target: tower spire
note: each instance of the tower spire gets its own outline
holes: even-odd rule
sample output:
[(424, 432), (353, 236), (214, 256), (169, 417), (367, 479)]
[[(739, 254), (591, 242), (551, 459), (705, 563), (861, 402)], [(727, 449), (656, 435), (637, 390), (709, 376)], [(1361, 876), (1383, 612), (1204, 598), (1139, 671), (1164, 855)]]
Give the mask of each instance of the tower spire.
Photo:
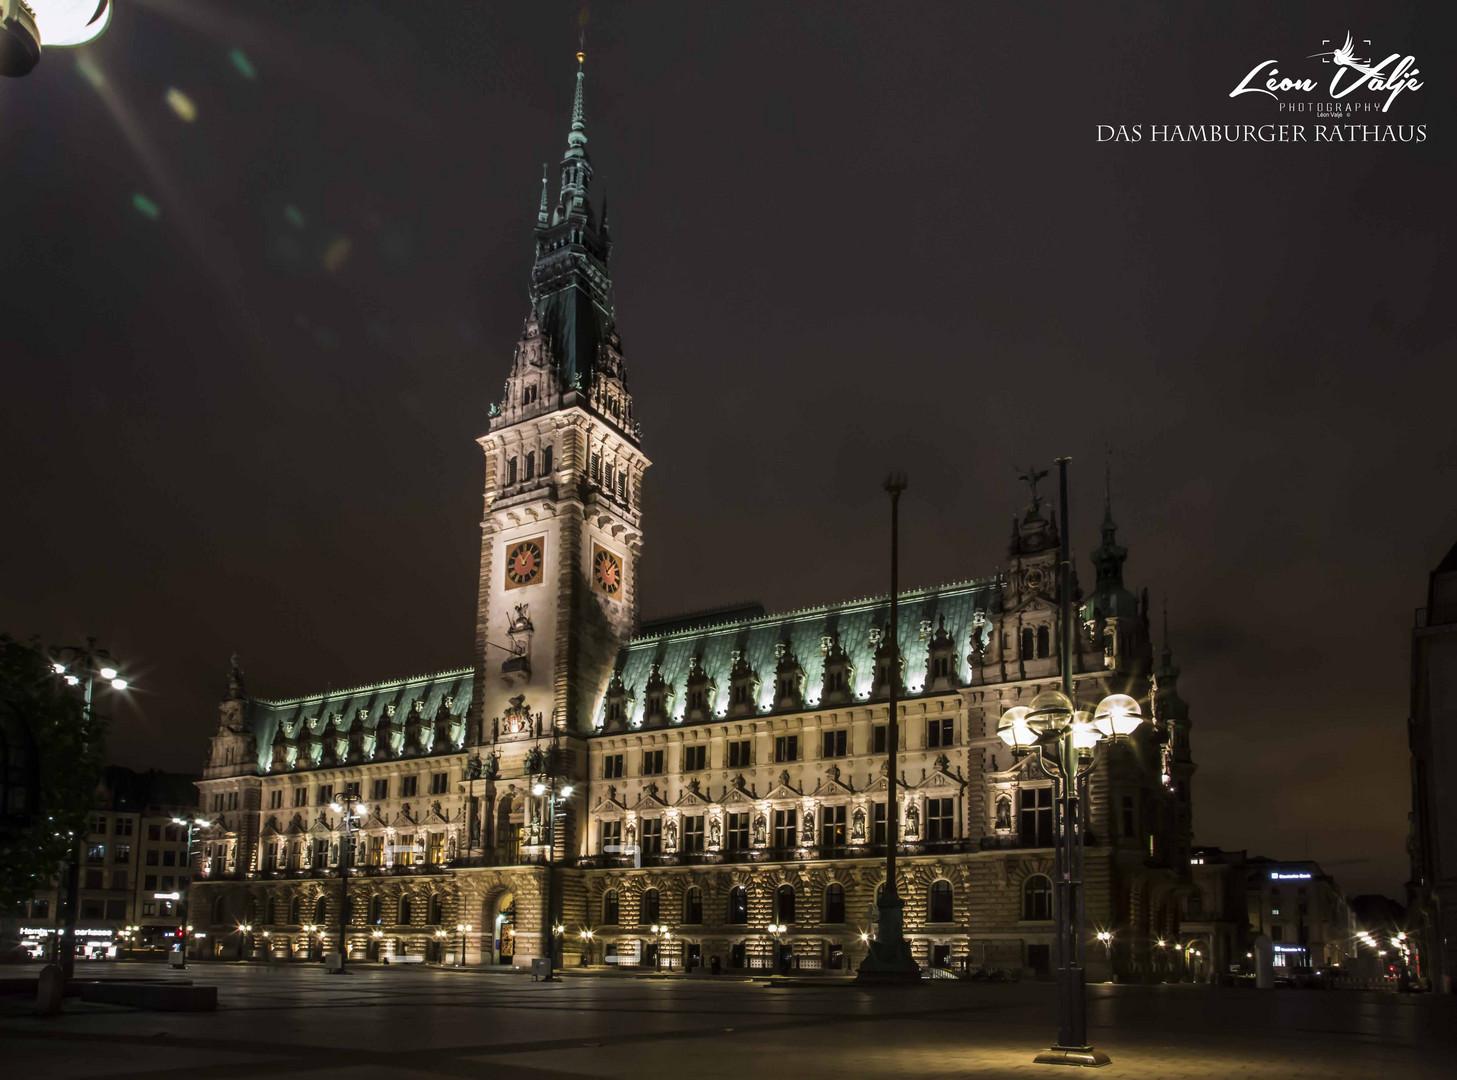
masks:
[(548, 165), (544, 161), (542, 169), (541, 193), (537, 223), (539, 228), (546, 228), (549, 222), (548, 195)]

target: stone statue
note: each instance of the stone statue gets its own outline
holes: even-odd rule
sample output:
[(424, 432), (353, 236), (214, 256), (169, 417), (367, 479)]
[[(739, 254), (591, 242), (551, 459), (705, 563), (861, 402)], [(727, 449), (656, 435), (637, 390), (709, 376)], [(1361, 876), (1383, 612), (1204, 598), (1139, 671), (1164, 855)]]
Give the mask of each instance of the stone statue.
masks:
[(710, 845), (716, 847), (720, 845), (721, 839), (721, 826), (718, 818), (712, 818), (710, 821)]
[(756, 817), (754, 825), (754, 844), (757, 846), (763, 846), (766, 842), (766, 836), (767, 824), (764, 816), (761, 814)]
[(671, 819), (669, 819), (664, 830), (664, 840), (665, 848), (670, 851), (676, 850), (677, 844), (677, 828), (675, 822)]
[(999, 830), (1010, 830), (1012, 826), (1012, 803), (1010, 798), (1006, 796), (997, 798), (996, 807), (995, 827)]
[(499, 774), (500, 762), (499, 754), (493, 750), (486, 757), (482, 763), (482, 777), (489, 781), (495, 780)]
[(466, 780), (472, 780), (480, 778), (482, 770), (482, 761), (478, 753), (473, 753), (468, 760), (466, 765), (465, 776)]
[(801, 834), (801, 839), (804, 844), (809, 844), (813, 843), (814, 835), (814, 816), (812, 812), (805, 812), (803, 820), (803, 824)]
[(919, 836), (920, 828), (920, 815), (916, 804), (912, 803), (907, 807), (906, 816), (905, 835), (908, 837)]
[(866, 817), (864, 809), (857, 806), (852, 817), (852, 826), (851, 835), (852, 839), (861, 840), (865, 839), (865, 829)]

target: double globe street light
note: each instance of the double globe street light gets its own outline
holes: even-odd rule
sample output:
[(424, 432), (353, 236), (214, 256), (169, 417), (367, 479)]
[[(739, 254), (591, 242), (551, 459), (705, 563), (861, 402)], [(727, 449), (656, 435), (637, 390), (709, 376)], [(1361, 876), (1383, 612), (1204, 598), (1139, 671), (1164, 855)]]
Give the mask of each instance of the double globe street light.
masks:
[(348, 900), (348, 882), (353, 862), (352, 832), (355, 815), (362, 817), (368, 812), (368, 807), (359, 795), (347, 791), (331, 801), (330, 808), (334, 813), (343, 815), (344, 827), (344, 836), (339, 862), (341, 885), (339, 958), (338, 967), (327, 967), (332, 973), (346, 974), (348, 944), (347, 937), (349, 923)]
[[(1056, 940), (1058, 1039), (1056, 1045), (1036, 1056), (1035, 1063), (1096, 1067), (1110, 1063), (1109, 1055), (1093, 1048), (1087, 1041), (1084, 943), (1083, 866), (1083, 831), (1077, 818), (1085, 804), (1085, 780), (1094, 767), (1099, 745), (1130, 737), (1144, 721), (1138, 700), (1121, 692), (1104, 697), (1091, 713), (1074, 704), (1072, 678), (1072, 613), (1067, 468), (1070, 458), (1059, 458), (1059, 503), (1062, 525), (1059, 537), (1059, 657), (1062, 689), (1039, 692), (1027, 706), (1010, 708), (999, 721), (998, 736), (1016, 752), (1035, 752), (1058, 786), (1056, 842), (1054, 848), (1054, 913)], [(1103, 943), (1111, 947), (1111, 934)]]

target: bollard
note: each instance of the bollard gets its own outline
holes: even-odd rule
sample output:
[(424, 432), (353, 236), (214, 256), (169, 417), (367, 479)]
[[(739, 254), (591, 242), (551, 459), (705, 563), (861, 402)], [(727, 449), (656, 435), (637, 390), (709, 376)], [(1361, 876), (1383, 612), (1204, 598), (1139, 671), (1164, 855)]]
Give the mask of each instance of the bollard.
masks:
[(38, 1012), (42, 1015), (53, 1016), (61, 1013), (65, 986), (65, 977), (59, 966), (54, 964), (47, 964), (41, 969), (37, 983), (37, 1000)]

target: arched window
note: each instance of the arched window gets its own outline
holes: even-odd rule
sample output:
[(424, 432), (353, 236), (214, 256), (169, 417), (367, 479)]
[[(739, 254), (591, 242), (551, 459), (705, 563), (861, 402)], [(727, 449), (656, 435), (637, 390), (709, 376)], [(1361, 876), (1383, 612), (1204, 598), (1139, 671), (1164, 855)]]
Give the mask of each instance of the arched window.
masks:
[(369, 924), (374, 925), (382, 924), (383, 904), (382, 896), (376, 895), (371, 898), (369, 903), (368, 920)]
[(301, 900), (297, 895), (290, 900), (288, 921), (290, 925), (301, 925)]
[(1044, 658), (1050, 656), (1050, 628), (1044, 625), (1038, 628), (1037, 633), (1037, 658)]
[(657, 889), (649, 888), (642, 893), (639, 918), (639, 924), (651, 924), (660, 922), (660, 914), (659, 893)]
[(524, 476), (526, 480), (534, 479), (536, 462), (536, 456), (534, 452), (527, 452), (525, 456), (524, 469)]
[(398, 925), (410, 925), (412, 921), (412, 900), (409, 894), (401, 897), (399, 904)]
[(747, 925), (748, 919), (747, 890), (742, 886), (736, 886), (729, 892), (726, 922), (731, 925)]
[(443, 906), (440, 894), (432, 894), (429, 900), (427, 910), (427, 923), (430, 925), (440, 925), (443, 920)]
[(229, 921), (228, 909), (225, 896), (218, 896), (214, 902), (212, 914), (212, 921), (214, 925), (224, 924)]
[(551, 473), (553, 464), (553, 447), (549, 445), (542, 449), (542, 461), (541, 470), (544, 477)]
[(683, 913), (682, 922), (689, 925), (697, 925), (702, 923), (702, 897), (701, 890), (696, 887), (690, 887), (684, 894)]
[(320, 924), (326, 923), (327, 919), (327, 904), (325, 896), (321, 895), (316, 899), (314, 907), (314, 922)]
[(516, 483), (517, 475), (517, 459), (513, 457), (507, 461), (507, 474), (506, 483), (509, 485)]
[(943, 879), (939, 879), (931, 884), (928, 897), (928, 921), (932, 923), (949, 923), (954, 921), (953, 904), (953, 890), (950, 882)]
[(1030, 921), (1047, 921), (1052, 919), (1052, 887), (1050, 879), (1043, 875), (1034, 875), (1027, 878), (1023, 887), (1023, 919)]
[(795, 923), (795, 907), (796, 895), (794, 887), (789, 884), (783, 884), (778, 889), (776, 895), (776, 915), (778, 923)]
[(1035, 646), (1035, 634), (1033, 628), (1029, 627), (1024, 627), (1021, 632), (1021, 657), (1023, 660), (1033, 658)]
[(268, 925), (273, 925), (277, 923), (278, 903), (276, 898), (270, 897), (266, 903), (266, 916), (265, 923)]
[(831, 883), (825, 888), (824, 899), (824, 922), (828, 924), (843, 924), (845, 920), (845, 892), (843, 886), (837, 883)]
[(609, 891), (603, 894), (602, 905), (601, 923), (609, 925), (616, 925), (619, 921), (619, 910), (618, 895), (616, 891)]

